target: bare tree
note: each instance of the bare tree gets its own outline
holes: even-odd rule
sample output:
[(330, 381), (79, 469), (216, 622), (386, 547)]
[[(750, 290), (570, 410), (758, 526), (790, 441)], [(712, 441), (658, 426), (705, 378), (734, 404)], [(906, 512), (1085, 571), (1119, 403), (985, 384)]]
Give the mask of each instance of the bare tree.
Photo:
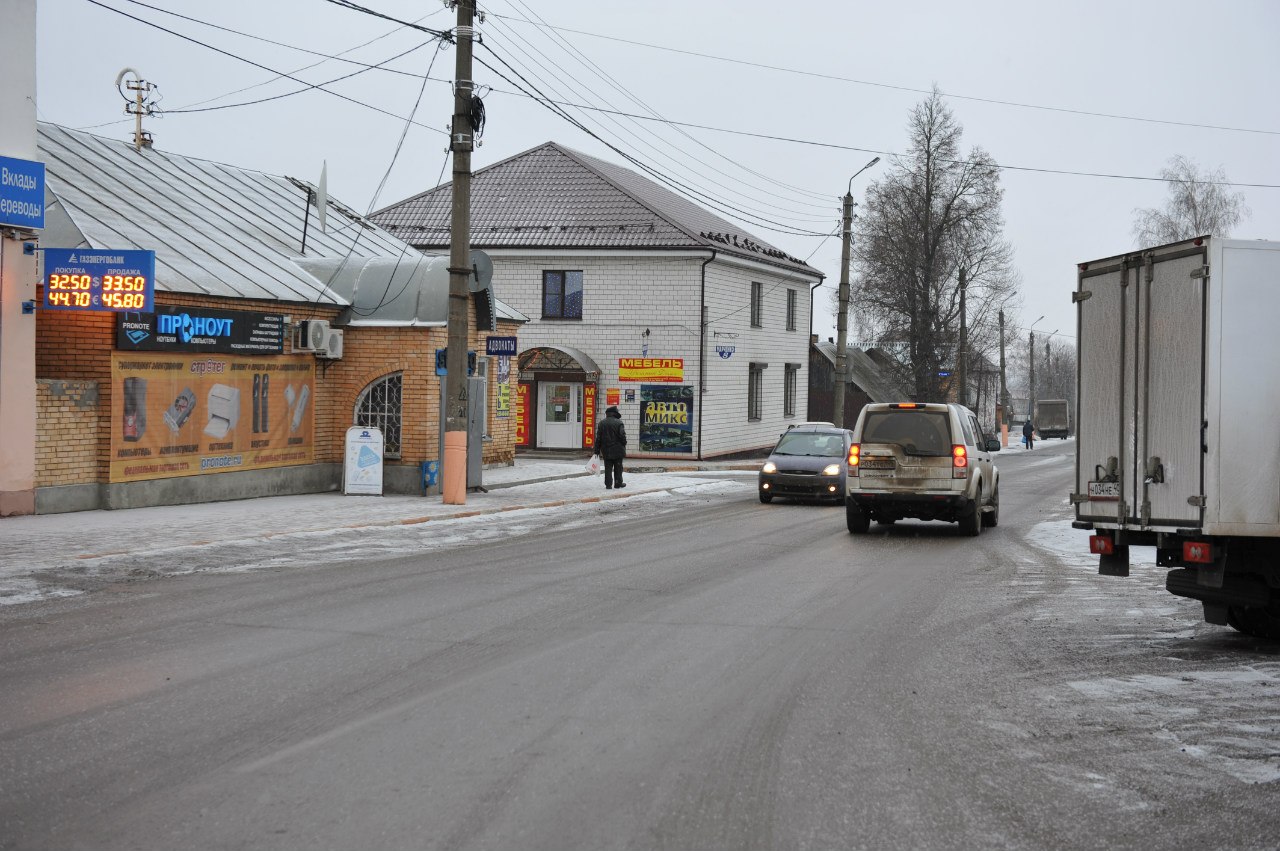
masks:
[(1229, 191), (1228, 179), (1223, 168), (1203, 173), (1196, 162), (1177, 154), (1159, 174), (1167, 183), (1169, 196), (1162, 208), (1135, 208), (1134, 232), (1139, 247), (1165, 244), (1204, 235), (1225, 237), (1250, 214), (1243, 193)]
[(910, 139), (907, 154), (896, 159), (886, 176), (868, 187), (864, 214), (858, 219), (853, 252), (856, 271), (855, 328), (899, 355), (904, 368), (897, 378), (913, 390), (917, 399), (935, 401), (943, 399), (951, 380), (939, 374), (955, 371), (960, 327), (960, 268), (965, 269), (968, 337), (967, 351), (991, 358), (998, 350), (997, 312), (1016, 292), (1016, 276), (1012, 267), (1012, 249), (1004, 239), (999, 171), (991, 157), (977, 147), (964, 154), (961, 149), (962, 130), (937, 90), (913, 109), (908, 124)]

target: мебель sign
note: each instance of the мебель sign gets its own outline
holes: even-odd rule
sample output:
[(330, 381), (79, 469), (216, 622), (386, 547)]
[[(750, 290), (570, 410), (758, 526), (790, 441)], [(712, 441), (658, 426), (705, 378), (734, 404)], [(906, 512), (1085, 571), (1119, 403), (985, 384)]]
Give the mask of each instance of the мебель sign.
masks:
[(45, 169), (44, 163), (0, 156), (0, 225), (40, 230), (44, 225)]

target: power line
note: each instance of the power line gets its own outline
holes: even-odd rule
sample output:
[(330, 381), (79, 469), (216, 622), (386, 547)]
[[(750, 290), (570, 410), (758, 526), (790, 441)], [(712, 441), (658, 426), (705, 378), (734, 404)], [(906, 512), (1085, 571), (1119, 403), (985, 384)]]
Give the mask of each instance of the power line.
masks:
[[(933, 94), (931, 90), (858, 79), (773, 65), (660, 45), (548, 24), (486, 11), (493, 17), (595, 38), (689, 56), (768, 70), (866, 86), (923, 94)], [(1161, 125), (1280, 136), (1280, 131), (1168, 120), (1025, 103), (977, 96), (944, 93), (949, 98), (1020, 108)]]
[[(181, 39), (269, 72), (278, 76), (287, 78), (304, 85), (311, 85), (306, 81), (286, 73), (278, 71), (262, 64), (149, 21), (108, 5), (98, 0), (85, 0), (89, 3)], [(322, 87), (315, 87), (319, 91), (324, 92), (333, 96), (400, 120), (405, 120), (403, 117), (356, 99)], [(416, 125), (447, 136), (447, 131), (414, 122)]]
[(437, 30), (426, 27), (381, 13), (367, 7), (345, 0), (326, 0), (332, 4), (368, 15), (396, 23), (402, 26), (417, 30), (441, 38), (452, 41), (452, 35), (449, 31)]

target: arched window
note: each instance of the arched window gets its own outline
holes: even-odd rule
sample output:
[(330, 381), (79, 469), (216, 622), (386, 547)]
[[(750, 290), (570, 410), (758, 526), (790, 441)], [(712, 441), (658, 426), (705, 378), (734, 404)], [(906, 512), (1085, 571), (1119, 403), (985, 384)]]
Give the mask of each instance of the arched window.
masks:
[(357, 400), (354, 413), (354, 425), (365, 427), (377, 427), (382, 431), (384, 438), (384, 457), (398, 460), (401, 456), (401, 406), (402, 373), (395, 373), (372, 382), (363, 390)]

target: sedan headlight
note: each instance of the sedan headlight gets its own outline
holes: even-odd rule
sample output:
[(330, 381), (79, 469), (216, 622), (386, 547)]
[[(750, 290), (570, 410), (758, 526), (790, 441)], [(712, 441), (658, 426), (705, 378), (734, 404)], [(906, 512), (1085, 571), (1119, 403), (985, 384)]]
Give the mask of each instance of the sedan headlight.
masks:
[(776, 464), (770, 461), (767, 461), (762, 468), (762, 472), (767, 474), (776, 472), (777, 469)]
[(824, 467), (821, 474), (828, 476), (834, 476), (839, 475), (841, 465), (837, 464), (831, 464)]

